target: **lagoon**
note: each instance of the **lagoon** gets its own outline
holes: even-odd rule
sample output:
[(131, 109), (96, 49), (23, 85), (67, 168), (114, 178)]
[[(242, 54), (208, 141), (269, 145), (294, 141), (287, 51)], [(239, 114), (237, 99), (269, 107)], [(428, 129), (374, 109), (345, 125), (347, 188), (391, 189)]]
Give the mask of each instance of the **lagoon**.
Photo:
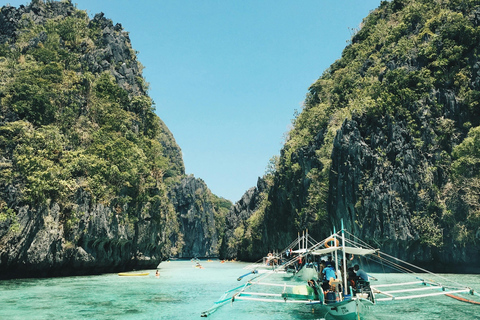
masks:
[[(207, 310), (227, 290), (239, 285), (237, 278), (247, 272), (242, 268), (248, 264), (241, 262), (200, 261), (205, 269), (195, 268), (191, 261), (162, 262), (159, 267), (160, 275), (157, 279), (154, 270), (139, 270), (138, 272), (149, 272), (149, 276), (139, 277), (121, 277), (116, 274), (40, 279), (0, 280), (0, 319), (99, 319), (166, 319), (199, 320), (202, 311)], [(480, 318), (480, 305), (467, 304), (447, 297), (443, 296), (412, 300), (397, 301), (379, 304), (364, 318), (365, 320), (404, 319), (422, 320), (443, 319), (454, 319), (471, 320)], [(286, 304), (256, 303), (240, 301), (224, 306), (206, 319), (224, 319), (233, 320), (322, 319), (308, 307)], [(480, 275), (459, 275), (449, 274), (444, 276), (470, 286), (476, 290), (480, 290)], [(381, 282), (383, 278), (399, 280), (406, 275), (400, 274), (374, 274)]]

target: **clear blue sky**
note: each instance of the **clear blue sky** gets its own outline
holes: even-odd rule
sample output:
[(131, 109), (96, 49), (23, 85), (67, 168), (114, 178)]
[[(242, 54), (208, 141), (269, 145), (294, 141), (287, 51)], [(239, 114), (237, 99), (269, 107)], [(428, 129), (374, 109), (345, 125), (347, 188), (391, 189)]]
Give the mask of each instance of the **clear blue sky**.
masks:
[[(150, 85), (149, 94), (156, 104), (156, 112), (170, 129), (182, 151), (187, 173), (204, 180), (212, 192), (234, 202), (238, 201), (246, 190), (256, 185), (257, 179), (264, 174), (270, 158), (279, 154), (295, 110), (300, 110), (309, 87), (341, 54), (352, 34), (352, 29), (358, 29), (363, 18), (380, 4), (380, 0), (267, 0), (138, 0), (73, 0), (78, 9), (86, 10), (92, 18), (95, 13), (104, 12), (106, 17), (123, 26), (129, 33), (133, 48), (139, 52), (138, 58), (145, 68), (142, 74)], [(0, 2), (18, 7), (31, 1), (9, 0)]]

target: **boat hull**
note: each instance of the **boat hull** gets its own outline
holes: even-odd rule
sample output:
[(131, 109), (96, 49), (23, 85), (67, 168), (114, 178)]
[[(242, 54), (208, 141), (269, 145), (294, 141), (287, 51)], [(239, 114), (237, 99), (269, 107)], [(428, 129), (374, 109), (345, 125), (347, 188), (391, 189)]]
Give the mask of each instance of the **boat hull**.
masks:
[(353, 299), (344, 301), (330, 304), (321, 305), (321, 311), (326, 319), (343, 320), (358, 320), (360, 315), (364, 315), (368, 313), (371, 305), (374, 305), (371, 301), (364, 299), (355, 298)]

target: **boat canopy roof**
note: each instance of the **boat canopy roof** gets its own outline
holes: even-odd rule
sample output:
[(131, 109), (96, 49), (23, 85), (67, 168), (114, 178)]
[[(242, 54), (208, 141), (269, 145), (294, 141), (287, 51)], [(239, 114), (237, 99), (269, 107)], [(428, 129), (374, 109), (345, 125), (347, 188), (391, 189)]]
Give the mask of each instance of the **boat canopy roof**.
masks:
[(342, 247), (338, 246), (340, 247), (330, 247), (321, 249), (317, 249), (310, 252), (311, 254), (316, 255), (323, 255), (339, 250), (343, 250), (348, 254), (352, 254), (356, 255), (363, 256), (375, 253), (379, 249), (369, 249), (354, 247)]

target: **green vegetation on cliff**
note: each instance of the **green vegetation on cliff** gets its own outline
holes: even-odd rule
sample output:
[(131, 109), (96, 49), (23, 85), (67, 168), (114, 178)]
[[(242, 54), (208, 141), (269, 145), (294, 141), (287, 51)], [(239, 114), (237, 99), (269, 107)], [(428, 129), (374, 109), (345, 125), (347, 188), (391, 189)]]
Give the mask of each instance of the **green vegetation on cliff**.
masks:
[[(480, 209), (478, 193), (480, 189), (479, 145), (480, 105), (480, 2), (472, 0), (393, 0), (383, 2), (366, 17), (342, 55), (309, 89), (302, 111), (297, 114), (273, 173), (267, 179), (273, 182), (254, 216), (262, 218), (261, 222), (250, 220), (239, 226), (235, 232), (245, 234), (244, 257), (255, 258), (263, 254), (250, 245), (255, 241), (265, 243), (261, 250), (274, 247), (280, 233), (288, 233), (294, 238), (298, 230), (309, 228), (313, 236), (324, 237), (342, 217), (352, 230), (379, 243), (389, 243), (393, 247), (402, 241), (411, 254), (416, 250), (444, 250), (452, 245), (472, 247), (480, 237)], [(255, 235), (243, 232), (257, 225), (262, 226)], [(423, 259), (435, 258), (435, 253), (425, 252)]]
[(132, 50), (128, 36), (119, 25), (115, 26), (101, 14), (90, 20), (86, 12), (78, 10), (69, 2), (33, 1), (30, 6), (18, 11), (12, 7), (2, 7), (2, 17), (0, 53), (0, 223), (9, 222), (11, 232), (18, 232), (17, 209), (25, 207), (35, 210), (55, 203), (59, 205), (66, 239), (74, 242), (79, 240), (67, 234), (85, 212), (79, 211), (78, 200), (79, 192), (85, 192), (92, 203), (107, 205), (127, 224), (137, 222), (141, 215), (149, 214), (158, 220), (167, 235), (178, 232), (175, 213), (167, 197), (167, 187), (180, 179), (184, 172), (181, 153), (170, 132), (154, 112), (153, 102), (146, 93), (147, 86), (141, 75), (142, 66), (136, 59), (136, 53)]

